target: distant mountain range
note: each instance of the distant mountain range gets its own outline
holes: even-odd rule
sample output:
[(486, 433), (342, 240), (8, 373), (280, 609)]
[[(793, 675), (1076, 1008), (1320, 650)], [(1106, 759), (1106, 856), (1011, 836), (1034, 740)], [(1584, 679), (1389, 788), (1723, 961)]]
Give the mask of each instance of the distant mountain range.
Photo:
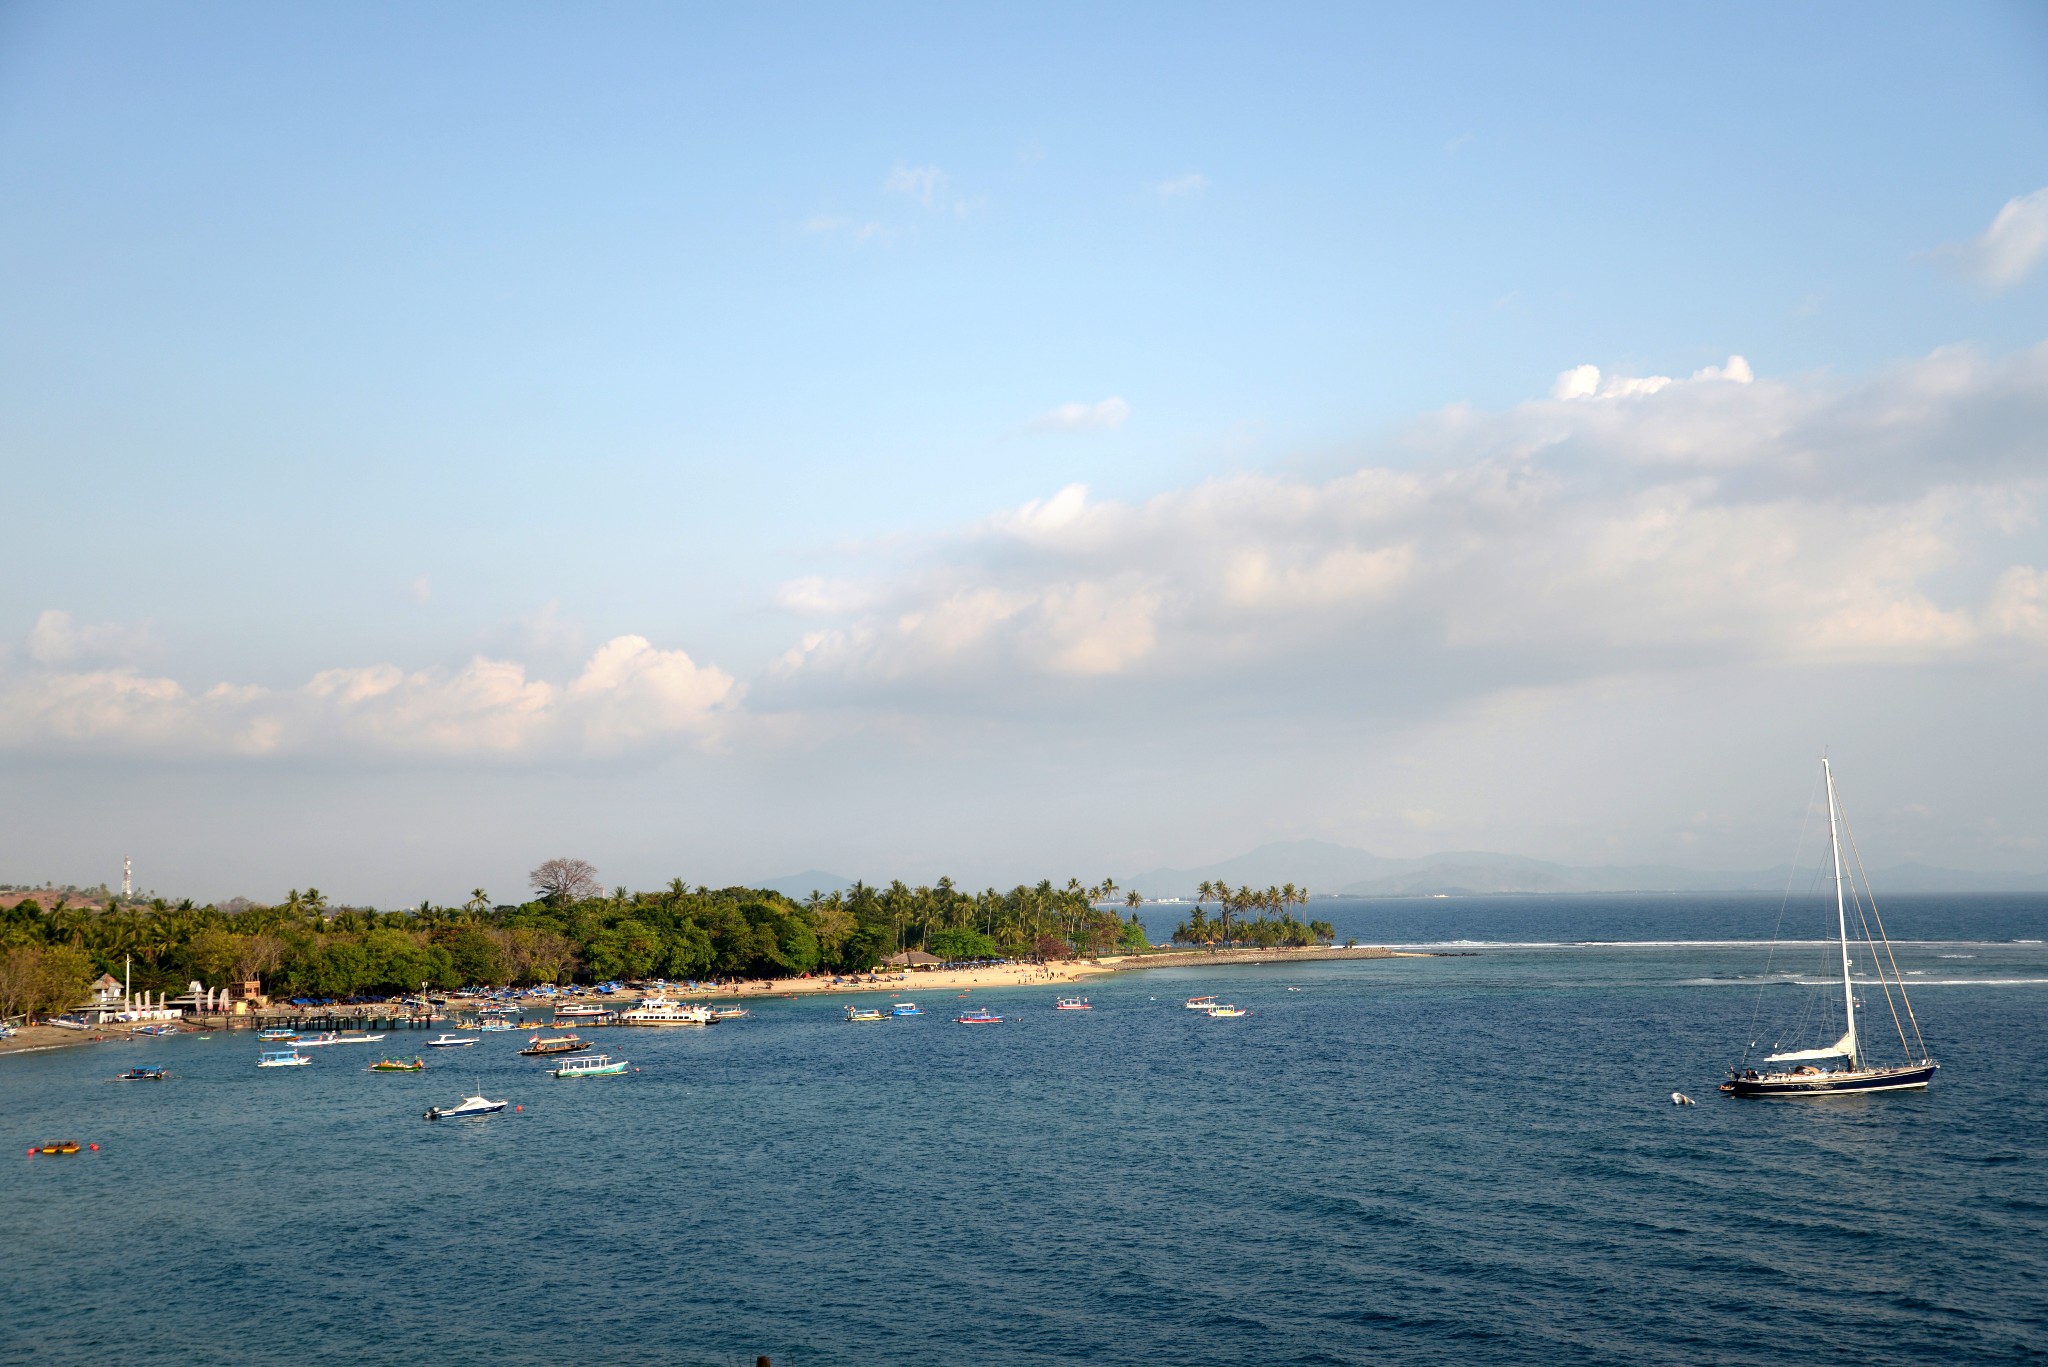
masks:
[[(1784, 892), (1791, 869), (1786, 865), (1756, 871), (1708, 872), (1665, 865), (1579, 866), (1485, 852), (1448, 852), (1413, 858), (1391, 858), (1318, 839), (1267, 844), (1233, 858), (1197, 868), (1153, 870), (1119, 882), (1151, 899), (1166, 897), (1192, 898), (1203, 880), (1262, 887), (1293, 882), (1317, 895), (1380, 896), (1662, 892)], [(1878, 893), (2011, 892), (2048, 891), (2048, 874), (2023, 872), (1979, 873), (1909, 863), (1869, 871)], [(754, 883), (800, 901), (814, 890), (827, 893), (849, 889), (854, 881), (825, 871), (813, 870)]]
[[(1743, 872), (1709, 872), (1664, 865), (1578, 866), (1486, 852), (1449, 852), (1409, 859), (1391, 858), (1319, 840), (1270, 843), (1231, 859), (1199, 868), (1151, 870), (1127, 881), (1148, 897), (1192, 897), (1202, 880), (1261, 887), (1293, 881), (1318, 895), (1381, 896), (1460, 894), (1660, 892), (1783, 892), (1790, 866)], [(1911, 863), (1869, 871), (1877, 892), (1910, 893), (1989, 891), (2048, 891), (2048, 874), (2020, 872), (1977, 873)]]

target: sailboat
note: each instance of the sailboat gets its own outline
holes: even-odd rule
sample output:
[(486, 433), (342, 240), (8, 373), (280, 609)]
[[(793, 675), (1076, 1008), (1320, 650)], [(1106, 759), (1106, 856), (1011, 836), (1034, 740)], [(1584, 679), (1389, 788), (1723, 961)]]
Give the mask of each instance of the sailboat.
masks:
[[(1843, 1034), (1829, 1045), (1772, 1052), (1762, 1060), (1763, 1068), (1748, 1066), (1747, 1061), (1730, 1067), (1720, 1092), (1735, 1096), (1809, 1096), (1927, 1088), (1939, 1066), (1928, 1054), (1866, 877), (1845, 879), (1839, 803), (1829, 760), (1822, 759), (1827, 799), (1843, 995)], [(1851, 978), (1847, 913), (1853, 904), (1899, 1042), (1901, 1062), (1880, 1064), (1869, 1055), (1857, 1029), (1855, 986)], [(1911, 1027), (1914, 1044), (1907, 1044), (1907, 1026)], [(1769, 1065), (1792, 1065), (1773, 1070)]]

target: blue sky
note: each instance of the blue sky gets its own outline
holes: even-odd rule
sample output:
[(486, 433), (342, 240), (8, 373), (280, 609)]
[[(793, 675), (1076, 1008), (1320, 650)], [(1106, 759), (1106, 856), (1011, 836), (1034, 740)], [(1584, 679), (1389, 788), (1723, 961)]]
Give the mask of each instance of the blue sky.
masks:
[[(822, 864), (854, 874), (982, 878), (1205, 861), (1262, 839), (1317, 835), (1401, 853), (1458, 844), (1555, 857), (1774, 863), (1779, 826), (1696, 819), (1754, 802), (1826, 741), (1859, 741), (1897, 819), (1896, 844), (1941, 863), (2039, 868), (2023, 781), (1976, 796), (1940, 766), (1993, 761), (2037, 675), (2035, 570), (2044, 288), (2032, 242), (2048, 180), (2048, 23), (2029, 7), (1089, 8), (352, 7), (14, 5), (0, 12), (0, 447), (12, 544), (0, 585), (0, 745), (42, 796), (10, 812), (0, 878), (95, 878), (132, 844), (182, 888), (271, 894), (294, 882), (391, 902), (505, 884), (564, 844), (627, 880), (749, 878)], [(1559, 503), (1509, 528), (1475, 490), (1511, 451), (1568, 451)], [(1651, 507), (1668, 535), (1627, 599), (1558, 555), (1638, 530)], [(1917, 753), (1885, 722), (1937, 680), (1975, 716), (1949, 745)], [(1481, 734), (1520, 757), (1478, 791), (1440, 792), (1417, 778)], [(1677, 738), (1699, 749), (1646, 811), (1628, 756)], [(1829, 493), (1786, 474), (1844, 433)], [(1674, 440), (1705, 452), (1684, 480), (1642, 473)], [(1565, 401), (1557, 377), (1585, 364), (1611, 383)], [(1706, 737), (1695, 719), (1732, 692), (1748, 700)], [(1899, 390), (1942, 395), (1943, 412), (1900, 416)], [(1542, 582), (1509, 631), (1489, 609)], [(1545, 787), (1558, 752), (1572, 756), (1571, 796)], [(193, 793), (175, 820), (142, 795)], [(1726, 540), (1771, 524), (1773, 551)]]

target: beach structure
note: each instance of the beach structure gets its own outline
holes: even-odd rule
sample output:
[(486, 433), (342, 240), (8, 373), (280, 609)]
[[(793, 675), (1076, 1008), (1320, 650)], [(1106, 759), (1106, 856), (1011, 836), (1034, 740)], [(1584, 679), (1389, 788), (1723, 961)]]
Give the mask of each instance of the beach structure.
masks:
[(902, 968), (920, 971), (927, 971), (943, 967), (944, 960), (920, 950), (907, 950), (882, 959), (882, 964), (887, 967)]

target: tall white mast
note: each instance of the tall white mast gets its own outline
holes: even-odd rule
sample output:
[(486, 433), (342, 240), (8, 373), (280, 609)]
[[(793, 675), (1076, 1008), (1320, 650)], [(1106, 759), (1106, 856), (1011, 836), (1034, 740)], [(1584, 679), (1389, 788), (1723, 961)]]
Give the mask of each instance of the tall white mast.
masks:
[(1856, 1067), (1857, 1043), (1854, 1016), (1854, 999), (1847, 945), (1846, 922), (1843, 875), (1837, 819), (1835, 790), (1829, 761), (1824, 756), (1823, 763), (1827, 789), (1837, 908), (1843, 982), (1846, 1031), (1844, 1038), (1849, 1051), (1848, 1058), (1850, 1067)]
[(122, 895), (125, 900), (133, 896), (132, 880), (132, 859), (124, 856), (124, 868), (122, 886)]

